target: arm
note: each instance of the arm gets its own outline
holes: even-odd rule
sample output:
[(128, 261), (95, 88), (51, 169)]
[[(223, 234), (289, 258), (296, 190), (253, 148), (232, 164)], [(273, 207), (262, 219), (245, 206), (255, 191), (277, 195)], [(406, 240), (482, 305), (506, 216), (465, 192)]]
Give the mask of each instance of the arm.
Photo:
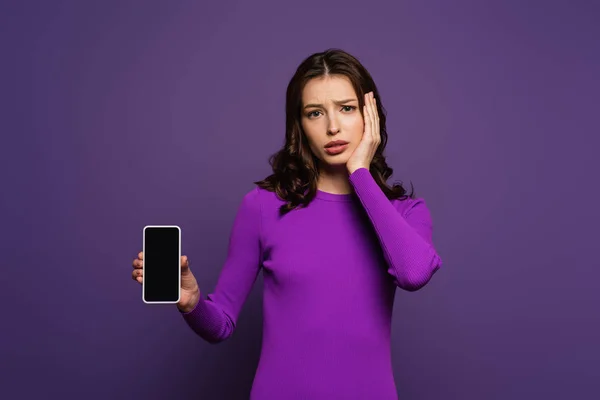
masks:
[(194, 332), (210, 343), (218, 343), (230, 337), (234, 331), (239, 313), (248, 296), (260, 270), (261, 260), (260, 235), (261, 214), (257, 188), (245, 196), (238, 210), (229, 240), (228, 254), (214, 291), (204, 300), (201, 295), (199, 301), (193, 310), (182, 314), (184, 319)]
[(388, 271), (397, 286), (408, 291), (415, 291), (423, 287), (441, 266), (442, 262), (435, 250), (432, 241), (432, 223), (430, 214), (423, 200), (417, 199), (403, 215), (398, 211), (385, 195), (366, 168), (359, 168), (349, 175), (350, 181), (354, 188), (374, 227), (378, 237), (388, 265)]

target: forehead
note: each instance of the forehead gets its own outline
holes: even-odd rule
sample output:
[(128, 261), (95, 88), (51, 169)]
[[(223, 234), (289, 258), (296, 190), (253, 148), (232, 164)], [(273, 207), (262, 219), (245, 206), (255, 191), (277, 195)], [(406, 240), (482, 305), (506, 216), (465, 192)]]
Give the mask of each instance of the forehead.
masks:
[(310, 102), (314, 102), (330, 100), (336, 100), (352, 98), (356, 98), (356, 94), (350, 80), (344, 76), (333, 75), (335, 76), (326, 76), (312, 79), (305, 85), (302, 96), (302, 102), (305, 104)]

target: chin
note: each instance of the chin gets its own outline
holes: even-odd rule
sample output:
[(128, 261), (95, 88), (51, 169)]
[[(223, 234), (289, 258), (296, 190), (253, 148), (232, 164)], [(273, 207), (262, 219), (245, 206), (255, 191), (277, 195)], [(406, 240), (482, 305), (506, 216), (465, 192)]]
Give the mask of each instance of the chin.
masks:
[(332, 155), (325, 154), (320, 159), (322, 163), (328, 166), (333, 167), (345, 167), (346, 164), (349, 158), (349, 155), (343, 154), (336, 155), (332, 156)]

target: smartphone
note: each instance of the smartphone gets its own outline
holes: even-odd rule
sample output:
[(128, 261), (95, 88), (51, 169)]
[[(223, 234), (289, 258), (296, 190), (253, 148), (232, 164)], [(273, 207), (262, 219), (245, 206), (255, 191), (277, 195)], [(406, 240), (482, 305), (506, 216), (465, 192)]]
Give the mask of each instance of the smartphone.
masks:
[(144, 302), (148, 304), (170, 304), (179, 302), (181, 293), (181, 230), (179, 226), (171, 225), (148, 225), (143, 228), (143, 266), (142, 297)]

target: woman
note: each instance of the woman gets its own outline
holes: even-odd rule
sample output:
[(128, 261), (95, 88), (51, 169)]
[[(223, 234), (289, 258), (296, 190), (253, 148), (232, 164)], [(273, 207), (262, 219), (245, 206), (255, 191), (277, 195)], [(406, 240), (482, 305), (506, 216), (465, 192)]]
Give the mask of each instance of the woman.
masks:
[[(407, 194), (402, 185), (388, 186), (386, 181), (392, 173), (383, 155), (387, 139), (385, 114), (375, 84), (367, 70), (352, 56), (340, 50), (330, 50), (310, 56), (300, 65), (288, 86), (286, 100), (286, 145), (270, 160), (274, 171), (243, 198), (233, 226), (227, 258), (214, 292), (203, 298), (186, 256), (182, 257), (182, 296), (178, 307), (189, 326), (201, 337), (211, 343), (221, 342), (232, 335), (241, 309), (261, 269), (264, 275), (264, 322), (262, 351), (251, 394), (254, 400), (337, 399), (384, 400), (397, 398), (391, 362), (391, 318), (396, 286), (411, 292), (423, 287), (442, 264), (432, 242), (432, 221), (424, 201)], [(133, 278), (142, 283), (141, 252), (134, 264)]]

